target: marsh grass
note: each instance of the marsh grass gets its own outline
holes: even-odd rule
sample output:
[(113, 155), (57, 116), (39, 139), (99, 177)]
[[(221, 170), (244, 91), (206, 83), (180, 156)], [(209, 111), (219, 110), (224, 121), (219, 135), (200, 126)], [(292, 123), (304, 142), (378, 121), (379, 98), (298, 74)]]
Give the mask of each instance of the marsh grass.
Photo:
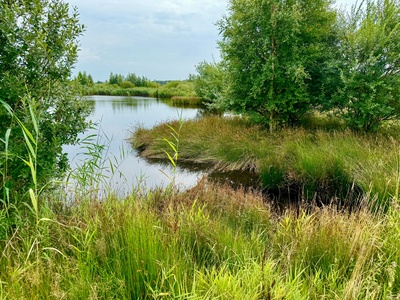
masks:
[(177, 107), (189, 107), (191, 108), (202, 107), (204, 106), (201, 98), (200, 97), (192, 96), (175, 96), (171, 98), (171, 102), (172, 106)]
[(115, 84), (111, 84), (105, 83), (96, 84), (90, 87), (85, 87), (82, 92), (86, 95), (98, 95), (121, 96), (132, 96), (151, 97), (156, 98), (169, 99), (175, 97), (177, 102), (181, 104), (187, 102), (193, 103), (194, 102), (198, 103), (198, 100), (194, 91), (194, 87), (192, 82), (184, 81), (174, 81), (168, 83), (164, 85), (160, 85), (157, 87), (138, 87), (124, 88)]
[[(368, 134), (358, 133), (347, 130), (316, 130), (303, 127), (286, 129), (270, 134), (263, 128), (253, 124), (245, 118), (208, 116), (195, 120), (187, 120), (181, 133), (180, 160), (209, 165), (212, 170), (227, 171), (231, 170), (250, 171), (259, 174), (263, 187), (270, 190), (279, 189), (283, 190), (295, 186), (300, 193), (300, 198), (311, 200), (318, 196), (324, 204), (335, 197), (350, 201), (352, 197), (358, 198), (364, 194), (370, 195), (369, 199), (375, 199), (377, 209), (389, 206), (390, 199), (395, 196), (398, 182), (399, 141), (387, 134)], [(161, 124), (151, 129), (138, 129), (133, 138), (142, 156), (150, 158), (162, 158), (164, 145), (156, 139), (166, 135), (168, 128), (166, 124)], [(173, 121), (170, 125), (175, 126)]]
[[(19, 222), (8, 228), (4, 239), (0, 240), (0, 299), (269, 299), (395, 299), (400, 292), (400, 211), (397, 192), (385, 214), (371, 211), (371, 199), (365, 198), (358, 210), (351, 213), (327, 206), (304, 210), (300, 207), (278, 213), (267, 204), (262, 194), (210, 183), (204, 180), (192, 189), (174, 193), (160, 189), (133, 193), (126, 197), (118, 197), (112, 192), (95, 197), (90, 193), (79, 191), (83, 186), (76, 186), (80, 201), (68, 202), (61, 190), (47, 190), (37, 186), (38, 193), (34, 193), (36, 204), (28, 197), (22, 198), (26, 205), (17, 210)], [(255, 138), (264, 139), (260, 131), (239, 118), (230, 120)], [(182, 154), (185, 124), (179, 135), (179, 160)], [(257, 168), (257, 159), (248, 162), (247, 168)], [(91, 172), (99, 169), (81, 168), (77, 172)], [(216, 132), (225, 132), (229, 129), (221, 124)], [(83, 178), (98, 178), (91, 174), (79, 174)], [(236, 132), (238, 140), (246, 140)], [(219, 124), (217, 119), (213, 119), (214, 125)]]
[[(344, 213), (328, 207), (315, 209), (307, 213), (288, 210), (282, 214), (277, 214), (266, 205), (262, 195), (201, 182), (197, 187), (182, 193), (172, 194), (159, 190), (140, 196), (134, 194), (123, 200), (113, 197), (99, 201), (83, 201), (56, 212), (44, 209), (55, 222), (43, 223), (40, 237), (46, 246), (56, 245), (60, 252), (40, 251), (39, 264), (31, 257), (26, 257), (30, 250), (29, 236), (32, 228), (29, 224), (15, 231), (7, 242), (0, 259), (0, 270), (1, 291), (4, 298), (11, 299), (81, 298), (88, 299), (216, 299), (380, 299), (394, 297), (400, 290), (400, 276), (398, 271), (400, 240), (398, 211), (394, 209), (387, 215), (372, 214), (367, 207), (352, 214)], [(32, 289), (33, 283), (38, 289)]]
[[(72, 159), (75, 164), (75, 168), (68, 173), (65, 182), (67, 193), (71, 201), (78, 201), (82, 198), (86, 198), (90, 195), (94, 199), (100, 199), (108, 195), (115, 194), (122, 195), (125, 189), (134, 189), (135, 187), (128, 186), (126, 177), (120, 170), (120, 166), (128, 156), (129, 153), (122, 144), (117, 154), (109, 151), (115, 139), (111, 136), (107, 136), (100, 124), (93, 124), (91, 130), (95, 132), (84, 137), (80, 140), (80, 151)], [(117, 179), (121, 183), (118, 190), (112, 183)], [(137, 178), (139, 187), (142, 178)]]

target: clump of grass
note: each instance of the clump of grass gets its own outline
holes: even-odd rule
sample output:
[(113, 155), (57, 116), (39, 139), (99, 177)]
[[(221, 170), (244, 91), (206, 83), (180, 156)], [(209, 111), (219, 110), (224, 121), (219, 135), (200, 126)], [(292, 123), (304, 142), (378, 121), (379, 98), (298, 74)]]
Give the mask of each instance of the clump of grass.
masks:
[[(231, 170), (250, 171), (257, 173), (263, 181), (263, 186), (269, 189), (284, 188), (296, 185), (302, 193), (301, 197), (307, 199), (314, 199), (316, 194), (327, 194), (323, 197), (330, 201), (331, 197), (346, 199), (349, 194), (359, 195), (360, 191), (364, 194), (370, 194), (372, 199), (376, 198), (378, 207), (388, 207), (388, 202), (395, 194), (398, 175), (397, 167), (399, 142), (385, 135), (369, 134), (363, 134), (345, 130), (330, 131), (299, 128), (289, 128), (270, 134), (263, 128), (250, 122), (246, 118), (236, 117), (227, 117), (207, 116), (199, 119), (187, 121), (181, 133), (181, 143), (180, 156), (181, 160), (208, 165), (211, 169), (225, 171)], [(168, 127), (163, 123), (151, 129), (138, 129), (134, 135), (134, 143), (140, 151), (143, 157), (152, 158), (163, 158), (164, 145), (156, 139), (167, 134)]]
[(200, 97), (192, 96), (175, 96), (171, 98), (171, 102), (172, 106), (177, 107), (202, 107), (203, 105), (202, 99)]
[[(228, 169), (232, 170), (239, 169), (254, 169), (258, 167), (254, 158), (251, 152), (255, 143), (262, 141), (260, 131), (257, 127), (252, 127), (244, 120), (238, 118), (224, 119), (212, 116), (195, 120), (187, 120), (181, 133), (181, 142), (180, 159), (197, 163), (205, 163), (216, 169)], [(139, 128), (135, 131), (134, 145), (141, 151), (141, 156), (152, 158), (163, 158), (163, 145), (157, 138), (168, 135), (168, 126), (161, 124), (150, 130)], [(176, 127), (176, 121), (172, 121), (170, 125)], [(251, 144), (245, 141), (255, 139)], [(262, 151), (266, 151), (264, 147), (260, 147)], [(245, 148), (241, 147), (246, 143)]]

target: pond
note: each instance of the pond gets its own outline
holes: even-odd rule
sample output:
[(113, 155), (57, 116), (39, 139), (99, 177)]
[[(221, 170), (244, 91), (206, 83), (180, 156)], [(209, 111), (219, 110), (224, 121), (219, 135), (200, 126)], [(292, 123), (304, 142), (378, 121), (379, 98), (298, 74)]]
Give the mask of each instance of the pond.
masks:
[[(150, 163), (139, 157), (127, 140), (131, 135), (134, 128), (138, 126), (150, 128), (162, 122), (178, 119), (180, 115), (184, 119), (196, 118), (199, 112), (196, 108), (174, 108), (155, 98), (133, 97), (101, 96), (92, 96), (87, 98), (95, 108), (89, 119), (98, 124), (97, 129), (91, 129), (79, 136), (81, 140), (88, 136), (95, 134), (100, 139), (99, 144), (105, 146), (102, 154), (106, 162), (99, 167), (102, 177), (112, 190), (120, 194), (127, 194), (138, 186), (150, 188), (165, 187), (170, 184), (172, 180), (167, 176), (172, 176), (173, 170), (169, 164)], [(63, 149), (68, 155), (72, 170), (93, 158), (85, 154), (88, 150), (83, 142), (75, 146), (67, 146)], [(177, 167), (175, 183), (180, 188), (188, 188), (195, 185), (202, 176), (202, 171), (192, 171)], [(109, 159), (114, 164), (111, 168)]]

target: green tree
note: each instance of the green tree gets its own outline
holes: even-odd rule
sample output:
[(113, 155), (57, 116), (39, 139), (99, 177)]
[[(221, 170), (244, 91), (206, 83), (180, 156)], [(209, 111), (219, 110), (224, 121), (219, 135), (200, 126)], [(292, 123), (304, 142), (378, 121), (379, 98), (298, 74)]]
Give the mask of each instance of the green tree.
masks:
[[(336, 12), (330, 9), (331, 0), (229, 0), (229, 14), (218, 23), (222, 38), (219, 44), (222, 52), (224, 67), (227, 72), (227, 80), (229, 101), (228, 105), (236, 112), (258, 114), (268, 124), (271, 130), (278, 126), (294, 123), (313, 106), (319, 104), (320, 98), (315, 96), (320, 94), (328, 80), (317, 80), (336, 68), (329, 68), (324, 55), (334, 52), (332, 48), (335, 44), (335, 28)], [(320, 72), (321, 62), (326, 66), (326, 70)]]
[(93, 79), (91, 75), (86, 73), (86, 71), (82, 72), (79, 71), (78, 74), (74, 80), (79, 84), (83, 86), (93, 86), (94, 84), (94, 83)]
[(196, 68), (198, 75), (192, 76), (191, 80), (193, 81), (196, 94), (203, 99), (203, 103), (204, 103), (210, 108), (219, 110), (224, 109), (225, 92), (224, 78), (225, 74), (221, 63), (214, 62), (210, 63), (203, 61)]
[(153, 87), (155, 86), (153, 82), (147, 78), (143, 76), (142, 77), (138, 76), (134, 73), (128, 73), (127, 78), (126, 76), (125, 80), (130, 82), (139, 87)]
[[(89, 113), (89, 108), (78, 96), (70, 82), (71, 70), (77, 59), (78, 39), (84, 28), (79, 24), (77, 8), (70, 10), (69, 5), (60, 0), (20, 0), (14, 1), (0, 0), (0, 99), (7, 103), (13, 110), (16, 117), (24, 123), (28, 130), (33, 131), (34, 123), (31, 119), (28, 107), (31, 106), (35, 112), (40, 131), (38, 136), (37, 177), (44, 182), (56, 176), (61, 176), (67, 167), (67, 160), (61, 146), (68, 144), (74, 144), (77, 140), (77, 135), (88, 127), (86, 118)], [(0, 168), (3, 180), (0, 184), (1, 191), (6, 187), (15, 190), (25, 188), (31, 183), (29, 177), (30, 171), (23, 163), (21, 158), (26, 158), (26, 151), (21, 130), (5, 108), (0, 107), (0, 153), (4, 153), (7, 144), (10, 154), (6, 165), (4, 159), (0, 159)], [(6, 131), (11, 127), (11, 134), (6, 144)], [(27, 99), (33, 102), (27, 104)]]
[(400, 118), (400, 5), (398, 0), (381, 0), (375, 1), (367, 0), (353, 6), (351, 15), (343, 17), (343, 36), (341, 44), (341, 53), (343, 58), (342, 77), (342, 87), (337, 94), (336, 100), (333, 104), (339, 108), (340, 114), (352, 128), (369, 131), (377, 130), (380, 124), (385, 120), (396, 119)]
[(111, 71), (109, 78), (109, 84), (113, 84), (120, 85), (124, 80), (124, 76), (120, 74), (113, 74)]

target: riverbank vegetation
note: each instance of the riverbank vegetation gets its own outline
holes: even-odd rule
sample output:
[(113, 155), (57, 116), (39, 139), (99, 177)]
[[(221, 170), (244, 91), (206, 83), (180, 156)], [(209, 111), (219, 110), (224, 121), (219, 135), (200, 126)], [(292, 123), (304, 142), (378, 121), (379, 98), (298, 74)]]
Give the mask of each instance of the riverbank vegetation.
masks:
[[(388, 129), (372, 134), (355, 132), (343, 128), (343, 122), (332, 120), (320, 115), (306, 118), (302, 127), (288, 128), (272, 133), (267, 132), (263, 126), (255, 125), (250, 119), (242, 117), (227, 117), (209, 116), (185, 122), (180, 132), (180, 149), (179, 160), (205, 165), (212, 171), (226, 172), (234, 170), (243, 172), (243, 176), (250, 172), (259, 177), (259, 181), (255, 188), (281, 192), (284, 195), (289, 189), (295, 196), (293, 200), (304, 199), (328, 202), (335, 198), (339, 201), (357, 201), (360, 194), (366, 195), (377, 204), (387, 206), (393, 197), (397, 197), (399, 181), (399, 146), (398, 125), (391, 125)], [(161, 124), (151, 129), (137, 128), (133, 142), (143, 157), (151, 159), (164, 157), (168, 147), (161, 138), (169, 135), (170, 126), (177, 127), (177, 121), (169, 124)], [(355, 198), (347, 197), (351, 192)]]
[[(399, 114), (399, 10), (397, 0), (367, 1), (348, 18), (331, 9), (330, 1), (229, 0), (228, 14), (218, 24), (222, 37), (220, 44), (223, 56), (221, 63), (200, 64), (198, 79), (151, 86), (143, 77), (111, 75), (109, 83), (93, 84), (88, 75), (82, 72), (74, 83), (117, 93), (149, 93), (192, 98), (194, 88), (211, 109), (236, 111), (240, 116), (209, 116), (190, 121), (179, 120), (150, 129), (138, 128), (132, 141), (144, 157), (169, 159), (173, 165), (185, 161), (208, 165), (212, 169), (256, 173), (260, 182), (252, 188), (234, 188), (203, 179), (192, 189), (181, 191), (172, 184), (165, 189), (148, 189), (138, 183), (129, 195), (120, 197), (109, 186), (106, 193), (100, 193), (103, 163), (115, 167), (113, 158), (102, 158), (99, 154), (107, 146), (83, 141), (82, 146), (88, 159), (64, 177), (67, 166), (61, 146), (77, 142), (77, 134), (87, 127), (86, 117), (90, 112), (68, 80), (77, 52), (77, 38), (84, 28), (78, 22), (78, 13), (60, 0), (17, 2), (0, 0), (0, 65), (5, 75), (0, 80), (0, 299), (319, 299), (396, 299), (400, 293), (400, 191)], [(275, 202), (290, 200), (277, 208)]]
[(114, 196), (102, 199), (92, 199), (90, 193), (66, 204), (63, 194), (41, 195), (35, 218), (27, 212), (18, 216), (18, 225), (6, 233), (6, 240), (1, 241), (0, 272), (0, 296), (5, 299), (186, 299), (322, 299), (381, 299), (397, 297), (400, 289), (399, 262), (400, 253), (399, 212), (396, 201), (386, 214), (372, 214), (368, 208), (369, 199), (365, 199), (364, 206), (350, 214), (328, 207), (301, 212), (301, 208), (278, 214), (269, 207), (262, 195), (201, 182), (196, 188), (184, 192), (152, 191), (138, 190), (122, 200)]
[(271, 131), (287, 126), (297, 125), (304, 115), (315, 110), (329, 112), (345, 121), (349, 128), (362, 131), (376, 131), (386, 120), (399, 119), (400, 109), (399, 38), (400, 6), (397, 0), (366, 0), (355, 4), (349, 12), (337, 10), (331, 1), (323, 0), (286, 1), (274, 0), (267, 1), (257, 0), (248, 1), (238, 0), (229, 0), (228, 5), (228, 13), (217, 24), (221, 37), (219, 44), (222, 60), (214, 63), (201, 62), (198, 67), (198, 75), (195, 80), (197, 93), (215, 106), (241, 114), (257, 116)]
[(140, 77), (133, 73), (130, 73), (126, 76), (111, 73), (108, 81), (101, 83), (103, 82), (94, 83), (90, 74), (86, 74), (86, 72), (79, 72), (74, 80), (80, 87), (81, 93), (85, 95), (98, 95), (121, 96), (137, 96), (170, 99), (175, 103), (181, 105), (194, 105), (201, 106), (202, 102), (201, 98), (197, 96), (194, 87), (192, 80), (186, 80), (182, 81), (178, 80), (174, 81), (152, 81), (145, 77)]
[[(77, 9), (59, 0), (53, 1), (44, 0), (32, 1), (11, 1), (0, 0), (0, 68), (1, 72), (0, 85), (0, 118), (0, 177), (0, 195), (5, 203), (0, 204), (0, 209), (8, 205), (14, 205), (19, 192), (24, 193), (24, 189), (32, 186), (37, 181), (42, 183), (63, 178), (68, 167), (68, 160), (62, 148), (65, 145), (75, 144), (79, 133), (83, 132), (90, 125), (86, 118), (91, 112), (89, 105), (78, 96), (76, 85), (70, 84), (71, 70), (77, 59), (79, 38), (84, 33), (84, 27), (79, 21)], [(37, 163), (35, 179), (30, 176), (32, 163)], [(36, 156), (32, 156), (32, 150), (37, 147), (37, 142), (44, 146), (37, 148)], [(31, 143), (29, 147), (30, 152), (26, 152), (27, 137)], [(19, 130), (22, 123), (25, 130)], [(27, 131), (33, 134), (27, 136)]]

